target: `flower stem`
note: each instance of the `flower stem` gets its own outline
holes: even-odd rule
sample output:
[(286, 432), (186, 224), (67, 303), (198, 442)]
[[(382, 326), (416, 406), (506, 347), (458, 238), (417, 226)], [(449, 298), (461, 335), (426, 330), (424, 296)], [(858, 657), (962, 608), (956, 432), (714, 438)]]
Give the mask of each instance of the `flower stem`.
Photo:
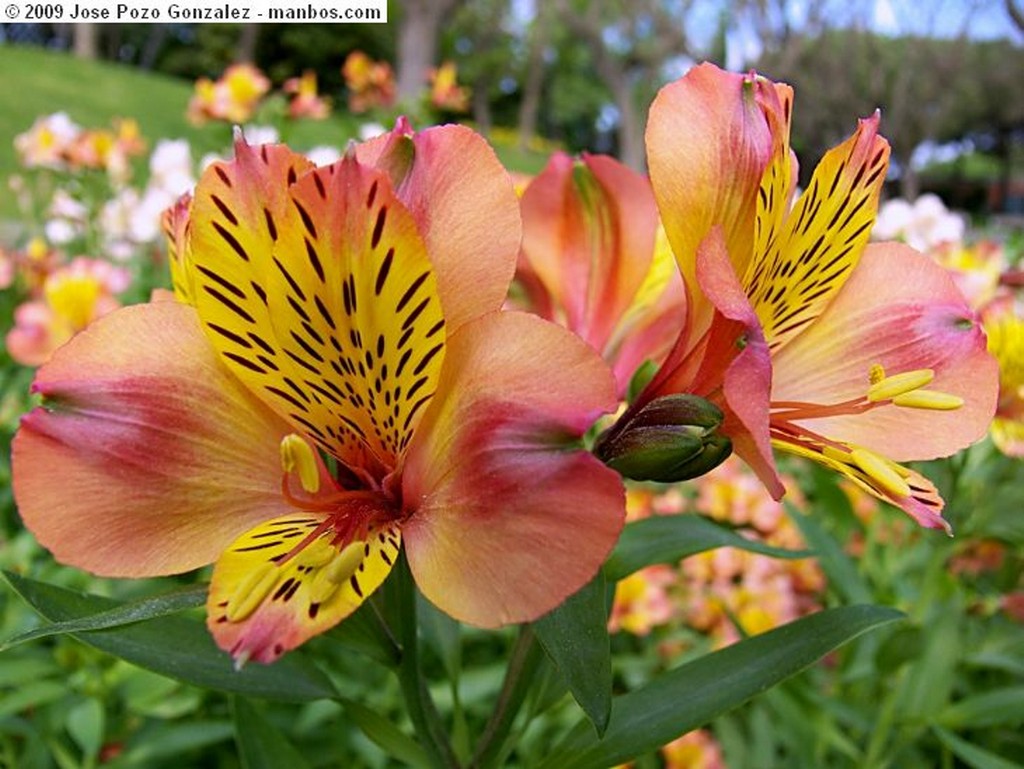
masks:
[(494, 710), (482, 734), (473, 757), (469, 765), (470, 769), (480, 769), (494, 765), (500, 758), (513, 723), (534, 679), (537, 668), (543, 658), (544, 653), (529, 625), (522, 625), (514, 645), (500, 694)]
[(398, 668), (398, 675), (408, 711), (416, 732), (432, 763), (438, 769), (457, 769), (460, 765), (453, 751), (439, 714), (426, 686), (419, 658), (419, 644), (415, 586), (403, 550), (395, 566), (393, 577), (399, 581), (398, 600), (398, 615), (400, 619), (399, 638), (402, 650), (401, 658)]

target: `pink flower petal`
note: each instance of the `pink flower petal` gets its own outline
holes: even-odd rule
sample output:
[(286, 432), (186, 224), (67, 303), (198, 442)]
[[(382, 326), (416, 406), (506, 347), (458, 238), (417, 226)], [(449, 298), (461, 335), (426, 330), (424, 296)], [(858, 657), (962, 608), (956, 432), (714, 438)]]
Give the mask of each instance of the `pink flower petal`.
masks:
[(580, 164), (564, 153), (557, 153), (523, 194), (523, 254), (565, 315), (565, 325), (600, 351), (604, 351), (616, 327), (631, 305), (652, 261), (658, 222), (651, 186), (644, 177), (607, 156), (585, 156)]
[(281, 496), (280, 440), (290, 429), (229, 374), (204, 336), (193, 308), (176, 303), (164, 302), (122, 309), (98, 321), (61, 348), (37, 375), (33, 389), (44, 397), (44, 404), (25, 416), (13, 444), (13, 487), (23, 522), (58, 560), (99, 574), (113, 576), (148, 576), (186, 571), (211, 562), (229, 542), (251, 526), (288, 510)]
[(532, 316), (512, 312), (491, 314), (468, 324), (451, 337), (438, 391), (411, 445), (403, 478), (403, 498), (411, 516), (402, 530), (414, 578), (428, 599), (458, 620), (485, 627), (533, 620), (557, 606), (593, 577), (616, 541), (624, 521), (624, 495), (620, 478), (585, 451), (572, 448), (598, 415), (616, 406), (612, 374), (593, 350), (568, 331)]
[(884, 405), (863, 414), (805, 421), (808, 428), (830, 438), (864, 446), (898, 461), (948, 456), (982, 437), (994, 413), (998, 386), (997, 363), (987, 351), (980, 324), (945, 270), (905, 245), (887, 243), (870, 245), (844, 287), (817, 321), (778, 352), (774, 360), (773, 401), (794, 401), (829, 404), (864, 396), (869, 385), (870, 366), (880, 363), (888, 375), (924, 368), (935, 370), (935, 378), (926, 388), (963, 397), (965, 406), (953, 411), (932, 411)]
[(414, 133), (403, 118), (392, 132), (356, 148), (359, 161), (384, 169), (392, 178), (396, 194), (414, 216), (433, 264), (448, 328), (452, 331), (466, 321), (502, 306), (515, 269), (521, 234), (519, 203), (508, 174), (484, 139), (469, 128), (450, 124)]

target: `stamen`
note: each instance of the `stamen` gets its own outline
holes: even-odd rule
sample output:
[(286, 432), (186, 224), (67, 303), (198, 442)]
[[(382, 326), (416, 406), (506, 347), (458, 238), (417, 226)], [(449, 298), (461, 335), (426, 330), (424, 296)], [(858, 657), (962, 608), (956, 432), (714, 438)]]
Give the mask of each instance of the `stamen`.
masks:
[(285, 473), (297, 472), (303, 489), (308, 493), (314, 494), (320, 489), (320, 480), (319, 469), (315, 455), (311, 446), (299, 435), (293, 433), (284, 437), (280, 444), (280, 453), (282, 468)]
[(251, 571), (241, 582), (230, 598), (226, 610), (226, 616), (230, 622), (239, 622), (244, 620), (254, 612), (274, 587), (279, 577), (279, 572), (275, 565), (269, 564), (264, 564), (259, 568)]
[(868, 401), (875, 402), (892, 399), (897, 396), (914, 391), (930, 383), (934, 377), (934, 371), (930, 369), (919, 369), (886, 377), (871, 385), (866, 396)]
[(322, 603), (331, 598), (341, 585), (354, 574), (364, 559), (365, 548), (366, 542), (357, 540), (350, 543), (323, 569), (316, 575), (311, 586), (311, 600), (316, 603)]
[(869, 380), (872, 385), (876, 384), (885, 379), (885, 370), (881, 364), (876, 363), (871, 366), (869, 372)]
[(963, 406), (964, 400), (958, 396), (937, 391), (925, 390), (918, 390), (897, 396), (892, 399), (894, 405), (902, 407), (933, 410), (956, 410)]
[(896, 497), (903, 498), (911, 495), (911, 490), (908, 484), (894, 468), (888, 460), (864, 448), (855, 448), (850, 452), (855, 465), (860, 469), (883, 490)]

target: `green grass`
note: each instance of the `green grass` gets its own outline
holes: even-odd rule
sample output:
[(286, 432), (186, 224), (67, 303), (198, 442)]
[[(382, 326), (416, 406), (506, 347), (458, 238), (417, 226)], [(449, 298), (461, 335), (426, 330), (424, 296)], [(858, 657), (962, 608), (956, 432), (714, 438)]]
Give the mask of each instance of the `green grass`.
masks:
[[(17, 215), (16, 203), (6, 191), (6, 179), (21, 169), (13, 146), (14, 137), (28, 129), (37, 117), (63, 110), (78, 124), (87, 128), (109, 127), (114, 117), (134, 118), (151, 148), (159, 138), (186, 138), (191, 142), (195, 159), (208, 152), (224, 150), (230, 144), (230, 130), (225, 124), (191, 125), (184, 115), (192, 91), (192, 83), (107, 62), (83, 61), (63, 53), (27, 47), (0, 45), (0, 69), (5, 75), (6, 88), (0, 90), (0, 177), (5, 193), (0, 195), (0, 220), (9, 220)], [(361, 120), (338, 109), (327, 121), (305, 121), (289, 126), (287, 141), (299, 151), (323, 144), (343, 147), (356, 131)], [(509, 167), (528, 173), (537, 173), (546, 161), (546, 153), (519, 150), (511, 146), (497, 147), (498, 154)], [(336, 105), (343, 104), (342, 94), (332, 94)]]

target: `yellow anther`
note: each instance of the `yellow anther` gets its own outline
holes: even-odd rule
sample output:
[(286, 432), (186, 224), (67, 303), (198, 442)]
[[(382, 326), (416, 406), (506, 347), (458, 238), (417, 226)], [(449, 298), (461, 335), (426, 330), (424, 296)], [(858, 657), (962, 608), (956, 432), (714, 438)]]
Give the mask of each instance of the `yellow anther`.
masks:
[(871, 366), (869, 372), (869, 380), (872, 385), (879, 383), (885, 378), (885, 372), (884, 367), (880, 364), (876, 363)]
[(822, 451), (825, 457), (831, 459), (840, 463), (849, 465), (854, 463), (854, 462), (851, 452), (846, 450), (842, 450), (829, 445), (824, 445)]
[(244, 620), (255, 611), (274, 587), (279, 577), (279, 571), (273, 564), (265, 563), (261, 567), (250, 572), (240, 583), (230, 598), (226, 610), (226, 616), (230, 622), (239, 622)]
[(887, 377), (871, 385), (867, 393), (867, 400), (873, 402), (889, 400), (895, 397), (918, 389), (930, 383), (934, 377), (934, 371), (930, 369), (920, 369), (901, 373)]
[(910, 496), (911, 490), (908, 484), (890, 461), (866, 449), (860, 448), (854, 448), (851, 453), (855, 465), (863, 471), (878, 487), (896, 497), (905, 497)]
[(332, 597), (342, 584), (354, 574), (364, 559), (365, 547), (365, 541), (353, 541), (348, 545), (324, 568), (318, 572), (312, 583), (310, 599), (315, 603), (323, 603)]
[(333, 582), (340, 584), (349, 579), (363, 561), (366, 543), (362, 541), (353, 541), (346, 546), (325, 569), (325, 572)]
[(312, 447), (299, 435), (293, 433), (284, 437), (280, 444), (280, 452), (282, 468), (286, 473), (297, 473), (303, 489), (310, 494), (316, 493), (320, 486), (320, 478), (318, 464)]
[(894, 397), (893, 401), (894, 405), (909, 408), (936, 410), (955, 410), (963, 407), (964, 401), (961, 397), (943, 392), (919, 389), (915, 391)]

